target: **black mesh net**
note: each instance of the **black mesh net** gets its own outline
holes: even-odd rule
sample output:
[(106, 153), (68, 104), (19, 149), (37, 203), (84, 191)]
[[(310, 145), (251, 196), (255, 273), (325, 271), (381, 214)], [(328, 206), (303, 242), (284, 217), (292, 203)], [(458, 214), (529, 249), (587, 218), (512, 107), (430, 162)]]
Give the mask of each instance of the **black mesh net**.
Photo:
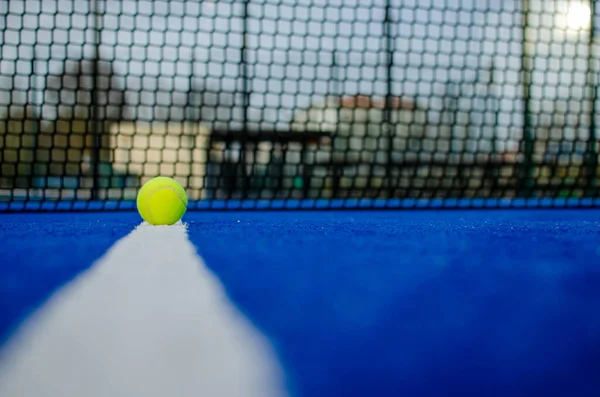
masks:
[(0, 210), (69, 210), (133, 208), (138, 188), (149, 179), (158, 175), (174, 177), (187, 189), (191, 208), (314, 208), (433, 206), (563, 205), (588, 206), (599, 205), (596, 120), (598, 59), (595, 2), (572, 0), (249, 0), (243, 1), (17, 0), (0, 2)]

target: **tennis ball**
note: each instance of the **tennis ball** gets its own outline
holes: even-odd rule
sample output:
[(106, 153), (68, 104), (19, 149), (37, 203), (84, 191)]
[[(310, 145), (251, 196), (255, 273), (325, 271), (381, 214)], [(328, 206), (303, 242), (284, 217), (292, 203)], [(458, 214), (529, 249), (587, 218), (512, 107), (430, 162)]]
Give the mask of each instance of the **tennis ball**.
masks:
[(137, 205), (138, 211), (143, 219), (147, 222), (153, 225), (171, 225), (180, 220), (186, 211), (188, 202), (186, 193), (182, 186), (172, 178), (164, 177), (155, 177), (143, 185), (138, 193), (137, 200)]

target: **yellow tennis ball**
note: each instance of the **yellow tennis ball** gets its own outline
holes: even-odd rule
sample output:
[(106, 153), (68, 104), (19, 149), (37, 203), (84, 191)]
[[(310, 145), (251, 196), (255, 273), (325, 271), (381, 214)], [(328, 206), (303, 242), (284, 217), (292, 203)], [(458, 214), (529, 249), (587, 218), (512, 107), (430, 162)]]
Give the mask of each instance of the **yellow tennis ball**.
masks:
[(137, 198), (137, 205), (138, 211), (143, 219), (147, 222), (153, 225), (171, 225), (180, 220), (186, 211), (188, 202), (186, 193), (182, 186), (172, 178), (164, 177), (155, 177), (143, 185), (139, 192)]

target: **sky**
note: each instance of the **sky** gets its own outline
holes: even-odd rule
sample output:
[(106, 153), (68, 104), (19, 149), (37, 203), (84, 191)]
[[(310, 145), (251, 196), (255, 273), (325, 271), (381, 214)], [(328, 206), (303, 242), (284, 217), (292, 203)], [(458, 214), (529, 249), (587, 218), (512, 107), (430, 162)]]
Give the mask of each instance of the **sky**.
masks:
[[(287, 125), (295, 110), (322, 101), (325, 95), (352, 94), (384, 95), (387, 91), (387, 43), (385, 33), (386, 0), (249, 0), (246, 41), (247, 73), (250, 93), (250, 120), (261, 120), (281, 126)], [(190, 81), (207, 88), (206, 102), (214, 108), (210, 116), (223, 120), (240, 119), (243, 87), (241, 62), (244, 6), (242, 1), (156, 1), (98, 0), (102, 28), (100, 50), (101, 58), (111, 60), (128, 95), (136, 120), (170, 116), (175, 119), (183, 117)], [(451, 86), (460, 98), (457, 106), (462, 109), (486, 108), (486, 102), (470, 96), (498, 95), (499, 128), (503, 134), (522, 129), (523, 117), (521, 62), (522, 46), (521, 1), (503, 0), (389, 0), (393, 56), (391, 94), (415, 97), (420, 104), (435, 113), (444, 107), (443, 95)], [(26, 91), (32, 86), (42, 88), (45, 75), (61, 70), (64, 59), (75, 60), (91, 53), (94, 36), (90, 2), (63, 0), (14, 0), (0, 3), (2, 38), (0, 69), (0, 87), (13, 87)], [(581, 101), (585, 94), (588, 30), (572, 31), (567, 29), (571, 0), (530, 0), (529, 37), (532, 41), (526, 48), (532, 54), (533, 108), (551, 113), (556, 110), (556, 99)], [(39, 79), (30, 79), (34, 49), (36, 56), (35, 69)], [(486, 83), (491, 77), (487, 71), (493, 63), (495, 70), (491, 87)], [(0, 107), (11, 101), (6, 92), (0, 96)], [(13, 95), (12, 102), (24, 101), (24, 95)], [(231, 102), (239, 105), (232, 114)], [(39, 101), (42, 94), (30, 94)], [(538, 96), (551, 101), (537, 102)], [(570, 108), (576, 114), (584, 109)], [(44, 114), (53, 114), (47, 106)]]

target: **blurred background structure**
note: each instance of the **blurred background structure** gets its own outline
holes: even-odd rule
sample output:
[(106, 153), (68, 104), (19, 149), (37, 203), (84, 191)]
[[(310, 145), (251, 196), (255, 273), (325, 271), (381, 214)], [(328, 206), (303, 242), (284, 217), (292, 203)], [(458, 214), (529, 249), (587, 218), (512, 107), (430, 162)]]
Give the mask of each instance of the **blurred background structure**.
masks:
[(125, 201), (134, 199), (140, 184), (157, 175), (172, 176), (184, 185), (192, 200), (274, 199), (433, 198), (598, 197), (597, 83), (599, 67), (596, 0), (331, 0), (146, 1), (116, 0), (7, 0), (0, 3), (0, 202), (7, 208), (45, 202)]

